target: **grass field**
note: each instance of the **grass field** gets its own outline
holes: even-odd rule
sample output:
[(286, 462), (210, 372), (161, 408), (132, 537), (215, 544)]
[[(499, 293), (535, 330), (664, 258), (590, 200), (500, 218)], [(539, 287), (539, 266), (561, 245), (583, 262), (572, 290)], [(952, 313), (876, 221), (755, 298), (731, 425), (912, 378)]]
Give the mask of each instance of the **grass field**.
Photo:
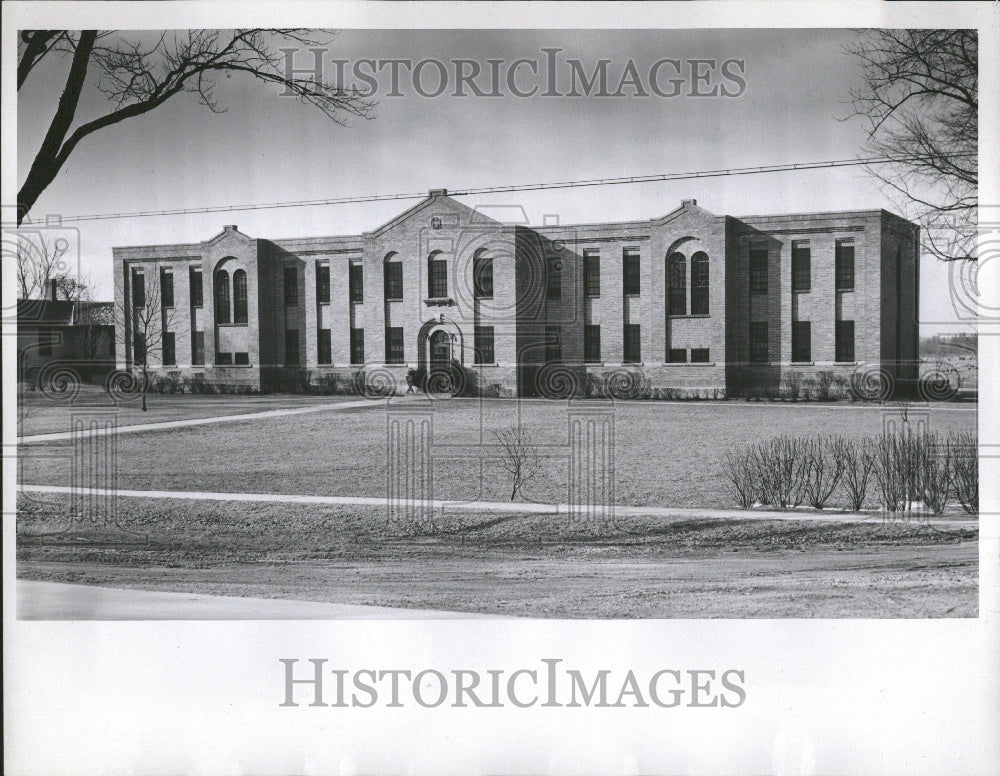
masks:
[[(385, 495), (386, 447), (386, 412), (375, 408), (263, 419), (125, 435), (116, 440), (119, 466), (118, 487), (139, 490), (184, 490), (380, 497)], [(884, 415), (898, 410), (875, 406), (766, 403), (696, 403), (625, 402), (615, 405), (615, 474), (618, 503), (643, 506), (734, 508), (720, 468), (724, 453), (743, 442), (784, 434), (841, 434), (859, 437), (881, 433)], [(433, 404), (433, 451), (447, 452), (447, 445), (492, 442), (491, 431), (513, 424), (519, 415), (537, 445), (566, 445), (567, 438), (566, 404), (550, 402), (460, 399)], [(467, 460), (436, 461), (433, 473), (433, 497), (452, 500), (508, 500), (510, 479), (495, 460), (480, 463)], [(68, 485), (68, 459), (47, 457), (70, 454), (69, 443), (33, 444), (22, 449), (22, 482), (34, 484)], [(567, 463), (565, 458), (543, 460), (538, 476), (524, 488), (524, 500), (551, 503), (566, 502)], [(924, 418), (934, 430), (975, 429), (975, 404), (933, 405)], [(177, 412), (205, 412), (205, 404), (223, 397), (155, 397)], [(267, 408), (266, 397), (237, 401), (231, 397), (214, 405), (228, 414), (233, 406)], [(420, 400), (407, 404), (415, 410), (426, 409), (430, 403)], [(923, 417), (924, 409), (910, 409), (910, 418)], [(278, 403), (310, 400), (281, 396)]]
[(120, 498), (118, 525), (68, 524), (66, 496), (20, 497), (17, 524), (17, 577), (152, 590), (295, 599), (541, 617), (619, 618), (724, 617), (973, 617), (978, 613), (978, 549), (976, 525), (941, 529), (917, 524), (879, 522), (844, 524), (785, 521), (664, 518), (569, 522), (563, 517), (512, 515), (501, 518), (459, 513), (442, 517), (432, 531), (428, 526), (388, 521), (380, 509)]

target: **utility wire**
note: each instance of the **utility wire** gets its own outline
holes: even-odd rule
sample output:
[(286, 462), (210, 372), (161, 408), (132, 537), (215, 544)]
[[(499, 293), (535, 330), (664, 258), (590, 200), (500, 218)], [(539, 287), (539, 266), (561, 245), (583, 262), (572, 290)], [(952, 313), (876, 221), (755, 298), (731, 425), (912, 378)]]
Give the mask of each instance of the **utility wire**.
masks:
[[(771, 173), (843, 167), (926, 161), (930, 156), (912, 155), (908, 156), (888, 156), (724, 169), (570, 181), (449, 190), (449, 196), (462, 196), (629, 184), (741, 175)], [(160, 216), (188, 215), (300, 207), (326, 206), (372, 202), (427, 198), (427, 192), (419, 192), (266, 203), (99, 214), (62, 217), (61, 223)], [(975, 157), (974, 151), (951, 155), (955, 157)]]

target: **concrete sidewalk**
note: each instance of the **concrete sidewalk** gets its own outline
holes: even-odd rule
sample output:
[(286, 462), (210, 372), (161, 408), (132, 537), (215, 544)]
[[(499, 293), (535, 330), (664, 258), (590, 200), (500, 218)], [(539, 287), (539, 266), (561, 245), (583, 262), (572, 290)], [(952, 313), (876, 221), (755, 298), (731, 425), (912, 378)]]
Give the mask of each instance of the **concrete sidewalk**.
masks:
[[(979, 525), (977, 518), (959, 519), (920, 517), (885, 517), (879, 512), (852, 513), (833, 510), (792, 509), (786, 510), (693, 508), (615, 505), (613, 515), (617, 518), (652, 516), (697, 519), (746, 519), (852, 523), (904, 523), (948, 527), (966, 527)], [(120, 498), (182, 499), (191, 500), (344, 506), (386, 507), (386, 497), (328, 496), (231, 492), (164, 491), (142, 491), (117, 489), (112, 494)], [(604, 506), (512, 502), (417, 500), (399, 500), (394, 502), (397, 508), (430, 509), (441, 512), (473, 512), (579, 516), (586, 520), (588, 513), (603, 514)], [(73, 494), (73, 487), (61, 486), (18, 484), (19, 491), (34, 493)], [(112, 490), (89, 488), (84, 492), (91, 497), (111, 496)]]
[(268, 599), (109, 588), (104, 587), (17, 579), (16, 584), (16, 611), (18, 620), (86, 620), (109, 621), (132, 620), (387, 620), (508, 618), (470, 613), (278, 599)]
[[(305, 407), (288, 408), (249, 413), (214, 416), (181, 420), (128, 425), (117, 427), (112, 433), (118, 434), (165, 430), (186, 427), (231, 422), (242, 422), (286, 416), (351, 409), (386, 406), (387, 399), (369, 399), (316, 405)], [(77, 432), (55, 432), (22, 436), (17, 438), (17, 444), (39, 443), (70, 440), (105, 435), (109, 433), (105, 428)], [(405, 401), (397, 397), (394, 401), (398, 402)]]

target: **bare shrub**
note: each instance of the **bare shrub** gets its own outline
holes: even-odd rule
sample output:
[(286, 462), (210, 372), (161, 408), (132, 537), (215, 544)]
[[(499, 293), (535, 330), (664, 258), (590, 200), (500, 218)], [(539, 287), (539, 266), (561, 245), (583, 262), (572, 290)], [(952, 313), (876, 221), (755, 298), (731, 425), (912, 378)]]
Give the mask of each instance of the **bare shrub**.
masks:
[(816, 437), (814, 438), (801, 440), (802, 472), (803, 477), (801, 485), (805, 500), (812, 506), (818, 509), (822, 509), (838, 485), (844, 473), (845, 463), (843, 456), (839, 454), (839, 447), (843, 440), (838, 437)]
[(785, 374), (782, 379), (783, 385), (783, 395), (787, 398), (797, 401), (802, 393), (803, 379), (801, 373), (793, 371)]
[(493, 431), (493, 436), (499, 449), (499, 461), (501, 468), (511, 476), (511, 488), (510, 500), (514, 501), (523, 490), (524, 485), (536, 476), (540, 467), (540, 460), (527, 429), (520, 425), (514, 425)]
[(919, 464), (917, 486), (918, 495), (925, 508), (937, 515), (941, 514), (946, 507), (951, 490), (952, 478), (952, 462), (951, 447), (938, 433), (919, 435), (917, 448)]
[(843, 471), (841, 480), (847, 495), (848, 508), (856, 512), (863, 510), (869, 482), (875, 462), (876, 450), (876, 441), (870, 438), (858, 439), (848, 439), (836, 436), (834, 444), (835, 455), (839, 457)]
[(899, 463), (900, 457), (900, 449), (904, 436), (896, 434), (884, 434), (874, 439), (874, 465), (873, 470), (879, 490), (883, 508), (888, 511), (894, 513), (904, 508), (906, 501), (907, 486)]
[(804, 495), (803, 487), (805, 463), (803, 439), (789, 436), (782, 436), (753, 445), (752, 453), (760, 484), (759, 496), (762, 503), (774, 505), (784, 509), (801, 505)]
[(977, 435), (974, 431), (950, 432), (947, 442), (951, 454), (952, 472), (952, 484), (955, 496), (967, 514), (978, 515), (979, 494), (978, 465), (977, 449), (978, 445)]
[(751, 508), (759, 500), (760, 481), (756, 467), (756, 459), (753, 453), (753, 445), (741, 445), (735, 450), (726, 452), (724, 463), (724, 475), (729, 482), (732, 495), (738, 505), (744, 508)]
[(821, 371), (816, 374), (815, 385), (815, 395), (817, 400), (826, 401), (831, 398), (831, 391), (834, 381), (834, 373), (830, 371)]

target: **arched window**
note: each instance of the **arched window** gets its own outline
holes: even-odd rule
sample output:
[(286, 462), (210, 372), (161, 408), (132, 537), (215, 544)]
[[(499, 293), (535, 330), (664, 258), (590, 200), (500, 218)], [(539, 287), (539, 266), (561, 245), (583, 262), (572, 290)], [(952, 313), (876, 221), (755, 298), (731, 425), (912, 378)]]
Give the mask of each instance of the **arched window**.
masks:
[(216, 323), (229, 323), (231, 319), (230, 314), (230, 298), (229, 275), (226, 270), (219, 270), (215, 273), (214, 282), (215, 314)]
[(447, 260), (441, 256), (440, 251), (435, 251), (428, 257), (428, 296), (433, 299), (441, 299), (448, 297), (447, 284)]
[(709, 258), (706, 253), (699, 251), (692, 256), (691, 263), (691, 315), (709, 315)]
[(240, 269), (234, 272), (233, 279), (234, 323), (248, 323), (247, 295), (247, 275), (244, 270)]
[(384, 297), (385, 301), (399, 301), (403, 299), (403, 282), (402, 263), (399, 259), (398, 254), (391, 252), (385, 256), (383, 261), (384, 275)]
[(668, 303), (668, 315), (686, 315), (686, 260), (682, 253), (674, 253), (669, 256), (667, 263)]

